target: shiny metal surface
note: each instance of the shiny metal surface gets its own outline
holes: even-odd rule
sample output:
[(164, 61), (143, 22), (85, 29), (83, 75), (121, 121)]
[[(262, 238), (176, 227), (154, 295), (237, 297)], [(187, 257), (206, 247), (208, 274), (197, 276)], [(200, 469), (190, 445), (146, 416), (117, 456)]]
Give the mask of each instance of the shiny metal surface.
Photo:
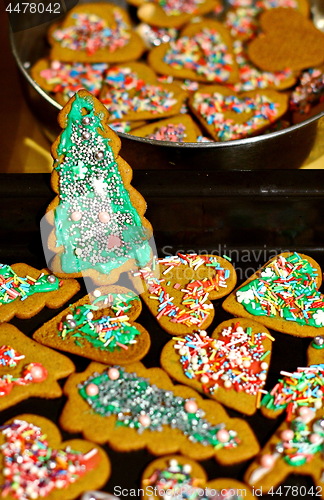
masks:
[[(136, 169), (186, 169), (190, 170), (231, 169), (243, 170), (264, 169), (290, 169), (299, 168), (308, 157), (317, 136), (319, 120), (324, 118), (323, 112), (299, 124), (291, 126), (283, 130), (256, 137), (222, 143), (172, 143), (135, 137), (128, 134), (118, 133), (122, 140), (122, 146), (121, 155)], [(48, 46), (46, 40), (46, 32), (49, 25), (45, 23), (39, 26), (23, 31), (10, 34), (12, 50), (21, 74), (21, 80), (26, 99), (35, 115), (40, 121), (44, 131), (49, 140), (53, 141), (60, 132), (57, 122), (57, 115), (61, 106), (38, 86), (29, 73), (29, 69), (34, 62), (48, 52)], [(124, 2), (116, 2), (120, 5), (124, 6)]]

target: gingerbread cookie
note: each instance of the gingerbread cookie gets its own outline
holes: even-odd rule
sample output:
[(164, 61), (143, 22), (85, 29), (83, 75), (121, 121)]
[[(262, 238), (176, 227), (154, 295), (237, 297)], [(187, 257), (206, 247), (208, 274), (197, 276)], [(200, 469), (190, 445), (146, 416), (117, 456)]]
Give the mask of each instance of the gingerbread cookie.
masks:
[(134, 62), (116, 66), (110, 67), (107, 71), (104, 79), (105, 83), (100, 94), (100, 100), (106, 107), (109, 113), (111, 121), (124, 120), (144, 120), (161, 118), (178, 114), (187, 95), (185, 91), (174, 84), (166, 84), (158, 82), (157, 77), (150, 67), (143, 63)]
[(108, 443), (116, 451), (130, 451), (146, 448), (154, 455), (180, 452), (194, 459), (201, 460), (213, 457), (223, 464), (231, 464), (243, 461), (255, 455), (258, 450), (258, 444), (248, 424), (241, 419), (229, 418), (224, 409), (217, 402), (204, 400), (193, 389), (183, 386), (174, 386), (165, 372), (159, 368), (146, 369), (140, 362), (123, 367), (102, 365), (94, 362), (82, 373), (70, 376), (64, 388), (68, 399), (60, 418), (61, 427), (70, 432), (82, 432), (87, 438), (100, 443)]
[(296, 414), (299, 408), (308, 407), (318, 410), (323, 407), (324, 401), (324, 336), (317, 336), (312, 341), (307, 351), (307, 356), (308, 366), (299, 368), (293, 372), (281, 371), (282, 376), (278, 381), (274, 388), (263, 397), (261, 404), (261, 410), (264, 415), (269, 418), (275, 418), (284, 411), (287, 413), (287, 420), (290, 420), (292, 415)]
[(54, 61), (44, 58), (37, 61), (31, 68), (31, 76), (41, 88), (47, 92), (53, 93), (56, 101), (63, 106), (79, 89), (86, 89), (94, 95), (98, 96), (102, 87), (103, 79), (103, 75), (108, 66), (104, 63), (91, 64), (78, 62), (74, 63), (66, 63), (58, 61)]
[(164, 330), (171, 334), (182, 335), (195, 331), (199, 328), (207, 328), (212, 322), (214, 315), (214, 307), (210, 301), (223, 297), (231, 291), (236, 283), (236, 276), (235, 269), (229, 261), (221, 257), (209, 255), (185, 254), (178, 253), (178, 255), (159, 259), (151, 265), (132, 274), (132, 279), (135, 287), (150, 310)]
[(21, 319), (27, 319), (37, 314), (46, 306), (52, 309), (60, 308), (63, 305), (80, 290), (80, 285), (76, 280), (72, 279), (62, 281), (55, 276), (50, 274), (47, 269), (40, 270), (23, 263), (18, 263), (11, 266), (4, 264), (0, 264), (0, 322), (10, 321), (15, 316)]
[(141, 487), (144, 491), (143, 500), (163, 499), (167, 498), (176, 500), (181, 498), (209, 500), (253, 500), (252, 490), (244, 484), (234, 479), (225, 478), (215, 479), (208, 482), (206, 472), (197, 462), (181, 455), (170, 455), (155, 460), (148, 465), (143, 473), (141, 481)]
[(180, 28), (185, 25), (194, 17), (203, 15), (209, 13), (219, 5), (219, 0), (188, 0), (184, 1), (174, 0), (130, 0), (128, 2), (138, 6), (137, 15), (140, 20), (153, 26), (171, 28)]
[(132, 30), (130, 18), (125, 10), (113, 4), (105, 3), (90, 3), (78, 5), (71, 9), (60, 25), (55, 24), (51, 26), (48, 37), (51, 45), (50, 59), (65, 62), (80, 62), (95, 63), (104, 62), (115, 63), (138, 59), (143, 54), (145, 47), (139, 35)]
[(42, 346), (27, 337), (14, 326), (10, 324), (5, 323), (0, 325), (0, 411), (5, 409), (31, 397), (54, 398), (58, 398), (63, 394), (60, 386), (57, 381), (70, 375), (74, 370), (74, 365), (68, 358), (48, 348)]
[(258, 134), (271, 124), (277, 120), (286, 112), (288, 105), (288, 97), (284, 94), (271, 90), (255, 90), (238, 94), (224, 86), (214, 85), (212, 86), (203, 86), (189, 98), (189, 106), (191, 110), (211, 136), (217, 141), (224, 141), (240, 139)]
[(197, 142), (197, 128), (190, 115), (184, 114), (181, 114), (162, 120), (157, 121), (136, 129), (131, 134), (137, 137), (142, 137), (161, 141), (178, 142)]
[(42, 344), (61, 350), (73, 353), (97, 361), (109, 364), (113, 363), (124, 364), (140, 360), (148, 352), (150, 345), (150, 337), (146, 329), (134, 321), (139, 315), (141, 311), (141, 302), (137, 295), (123, 287), (115, 286), (97, 288), (93, 293), (86, 296), (66, 309), (46, 323), (34, 333), (33, 338)]
[(324, 41), (324, 34), (315, 27), (311, 20), (309, 20), (301, 13), (293, 9), (278, 8), (269, 10), (263, 13), (260, 18), (262, 33), (249, 43), (248, 50), (249, 57), (254, 64), (262, 70), (271, 71), (281, 71), (287, 68), (296, 71), (323, 64), (324, 62), (324, 53), (323, 49)]
[(203, 21), (189, 24), (181, 32), (180, 37), (175, 41), (163, 44), (151, 50), (148, 55), (148, 62), (157, 73), (174, 76), (181, 79), (189, 79), (207, 83), (235, 83), (238, 79), (238, 71), (233, 52), (231, 36), (226, 28), (220, 23), (213, 20), (206, 19)]
[(323, 296), (319, 291), (322, 281), (322, 275), (320, 267), (311, 257), (301, 254), (286, 252), (274, 257), (248, 279), (223, 302), (223, 308), (232, 314), (252, 319), (256, 319), (266, 326), (274, 330), (300, 337), (314, 337), (319, 335), (324, 325), (324, 305)]
[(10, 500), (16, 499), (27, 500), (45, 497), (49, 500), (73, 500), (89, 488), (96, 488), (104, 485), (110, 474), (110, 462), (104, 451), (99, 447), (85, 440), (75, 439), (63, 442), (59, 431), (55, 424), (40, 415), (22, 414), (4, 423), (0, 431), (0, 452), (1, 458), (0, 481), (2, 488), (2, 496)]
[(59, 124), (64, 129), (53, 145), (52, 150), (55, 161), (51, 180), (53, 189), (57, 195), (48, 208), (46, 219), (53, 228), (48, 239), (48, 248), (55, 253), (50, 265), (58, 276), (89, 276), (99, 283), (106, 284), (116, 282), (121, 272), (128, 270), (137, 265), (141, 266), (151, 259), (151, 250), (148, 240), (151, 235), (151, 226), (143, 216), (146, 206), (144, 199), (130, 184), (132, 173), (131, 168), (118, 154), (120, 147), (120, 139), (107, 125), (108, 115), (105, 107), (93, 96), (85, 90), (77, 92), (59, 114)]
[(239, 72), (239, 82), (228, 86), (236, 92), (242, 92), (260, 89), (270, 89), (283, 90), (291, 87), (297, 82), (297, 76), (291, 70), (287, 69), (283, 70), (284, 71), (272, 72), (264, 71), (260, 70), (253, 65), (249, 59), (244, 44), (239, 40), (235, 40), (233, 43), (233, 48)]
[[(298, 414), (289, 422), (285, 421), (270, 439), (259, 456), (248, 469), (245, 475), (245, 481), (250, 485), (256, 488), (262, 487), (264, 493), (280, 494), (280, 485), (289, 474), (298, 474), (307, 475), (311, 477), (315, 486), (310, 487), (305, 493), (309, 499), (314, 496), (324, 498), (323, 463), (324, 421), (324, 409), (317, 412), (309, 408), (301, 407)], [(292, 486), (292, 492), (298, 496), (299, 486)]]
[(175, 380), (189, 386), (211, 398), (229, 407), (248, 415), (255, 413), (260, 403), (264, 385), (266, 381), (271, 355), (273, 339), (267, 329), (257, 322), (240, 318), (223, 321), (209, 337), (205, 331), (199, 331), (188, 334), (182, 338), (176, 338), (167, 343), (162, 350), (160, 359), (162, 368)]

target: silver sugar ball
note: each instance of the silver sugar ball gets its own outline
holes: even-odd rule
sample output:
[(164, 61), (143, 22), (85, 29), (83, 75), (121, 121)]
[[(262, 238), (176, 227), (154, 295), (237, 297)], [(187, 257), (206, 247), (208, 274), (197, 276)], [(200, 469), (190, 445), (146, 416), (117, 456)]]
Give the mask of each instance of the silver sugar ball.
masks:
[(72, 329), (76, 327), (76, 322), (74, 320), (70, 319), (68, 321), (67, 319), (67, 324), (68, 328), (71, 328)]
[(322, 435), (324, 432), (324, 418), (320, 418), (314, 422), (313, 427), (314, 432)]
[(87, 125), (89, 125), (91, 121), (90, 117), (88, 116), (84, 116), (82, 119), (82, 124)]
[(85, 130), (82, 134), (82, 138), (86, 140), (90, 139), (91, 135), (90, 132), (86, 131)]
[(321, 336), (320, 335), (316, 336), (313, 340), (313, 341), (316, 346), (323, 347), (324, 345), (324, 336)]
[(104, 152), (99, 150), (100, 151), (97, 151), (94, 155), (95, 159), (100, 160), (102, 160), (104, 157)]
[(284, 451), (284, 445), (283, 447), (282, 443), (278, 443), (277, 445), (276, 443), (275, 450), (276, 452), (280, 454), (282, 454)]
[(56, 277), (53, 275), (48, 275), (47, 280), (49, 283), (55, 283), (56, 281)]

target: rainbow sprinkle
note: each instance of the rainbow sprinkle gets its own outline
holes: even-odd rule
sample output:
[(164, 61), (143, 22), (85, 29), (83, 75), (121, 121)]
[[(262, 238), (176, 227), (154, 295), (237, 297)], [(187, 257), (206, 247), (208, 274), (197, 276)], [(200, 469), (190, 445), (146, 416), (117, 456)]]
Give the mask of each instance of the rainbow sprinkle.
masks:
[(178, 351), (183, 371), (187, 378), (198, 380), (202, 385), (203, 392), (214, 395), (219, 387), (240, 392), (244, 391), (246, 394), (255, 395), (261, 390), (265, 383), (267, 374), (268, 364), (265, 360), (271, 352), (265, 350), (263, 343), (267, 336), (265, 333), (253, 333), (251, 328), (243, 329), (238, 322), (226, 328), (221, 333), (219, 339), (209, 337), (205, 331), (199, 331), (195, 333), (186, 335), (183, 339), (178, 339), (173, 348)]

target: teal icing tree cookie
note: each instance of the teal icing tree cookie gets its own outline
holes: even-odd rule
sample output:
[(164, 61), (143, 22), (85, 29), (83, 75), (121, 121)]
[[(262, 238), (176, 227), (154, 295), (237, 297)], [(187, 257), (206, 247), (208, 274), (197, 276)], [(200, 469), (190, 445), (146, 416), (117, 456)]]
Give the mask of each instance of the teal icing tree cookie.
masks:
[(56, 254), (49, 267), (58, 275), (90, 276), (97, 282), (116, 282), (121, 272), (136, 266), (146, 265), (151, 256), (151, 249), (148, 241), (151, 229), (150, 224), (143, 216), (146, 206), (145, 202), (139, 193), (130, 186), (132, 171), (128, 164), (118, 156), (120, 145), (119, 137), (107, 126), (108, 115), (103, 105), (93, 96), (84, 89), (75, 94), (59, 114), (59, 124), (64, 129), (53, 145), (52, 152), (55, 159), (52, 177), (52, 187), (58, 195), (48, 207), (49, 214), (47, 218), (53, 229), (47, 242), (48, 248)]

